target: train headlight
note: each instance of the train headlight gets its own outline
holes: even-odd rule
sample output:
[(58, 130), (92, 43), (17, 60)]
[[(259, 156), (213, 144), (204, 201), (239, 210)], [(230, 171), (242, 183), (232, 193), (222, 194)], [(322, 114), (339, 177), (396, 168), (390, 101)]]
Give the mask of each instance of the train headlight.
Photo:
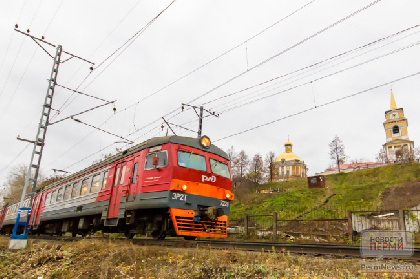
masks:
[(226, 192), (225, 195), (225, 199), (232, 201), (234, 198), (233, 194), (229, 192)]
[(182, 191), (186, 191), (187, 189), (187, 185), (184, 185), (181, 187)]
[(209, 137), (207, 136), (202, 136), (200, 139), (200, 143), (203, 147), (208, 148), (210, 147), (211, 143), (211, 141)]

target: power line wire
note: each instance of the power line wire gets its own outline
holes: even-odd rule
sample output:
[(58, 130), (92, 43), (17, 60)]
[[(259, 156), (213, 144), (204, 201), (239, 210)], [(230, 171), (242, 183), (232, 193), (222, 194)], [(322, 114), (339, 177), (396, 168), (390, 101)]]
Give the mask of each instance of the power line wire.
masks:
[(16, 95), (17, 92), (20, 86), (23, 79), (24, 78), (29, 67), (32, 62), (37, 50), (37, 48), (36, 47), (22, 74), (15, 89), (9, 99), (5, 107), (2, 111), (3, 112), (0, 118), (0, 123), (8, 109), (10, 104)]
[(58, 12), (62, 5), (64, 0), (61, 0), (61, 1), (58, 6), (53, 15), (46, 28), (44, 32), (44, 36), (45, 35), (47, 31), (48, 31), (50, 27)]
[[(252, 67), (248, 70), (241, 73), (220, 84), (212, 89), (202, 94), (186, 103), (190, 104), (195, 101), (209, 94), (219, 88), (225, 85), (251, 71), (266, 63), (275, 58), (300, 45), (311, 39), (336, 26), (350, 18), (360, 13), (361, 12), (366, 10), (383, 0), (376, 0), (365, 6), (361, 8), (341, 19), (320, 30), (308, 37), (291, 46), (269, 58)], [(163, 117), (167, 117), (177, 111), (177, 109), (175, 109), (170, 112), (164, 115)], [(126, 108), (132, 107), (135, 103)]]
[[(235, 107), (237, 106), (239, 107), (243, 105), (238, 105), (238, 101), (244, 99), (245, 101), (262, 95), (280, 87), (295, 83), (295, 82), (311, 76), (315, 74), (326, 70), (342, 64), (371, 52), (375, 51), (380, 48), (381, 48), (386, 46), (394, 42), (390, 42), (390, 43), (380, 46), (374, 49), (370, 50), (366, 52), (350, 58), (344, 61), (342, 61), (336, 64), (322, 69), (305, 76), (296, 79), (288, 83), (284, 84), (280, 86), (273, 87), (273, 86), (278, 84), (282, 84), (284, 82), (278, 82), (240, 97), (229, 101), (212, 108), (214, 109), (221, 106), (225, 107), (223, 111), (227, 111), (232, 108), (226, 105), (231, 103), (235, 103)], [(334, 75), (353, 68), (387, 56), (414, 46), (418, 44), (417, 42), (398, 49), (371, 59), (350, 67), (331, 74), (321, 77), (320, 79)], [(300, 85), (293, 87), (279, 93), (281, 93), (302, 86), (302, 83)], [(297, 75), (299, 76), (310, 71), (314, 70), (316, 68), (312, 68), (304, 73)], [(267, 90), (257, 95), (253, 94), (262, 90)], [(244, 91), (256, 86), (252, 86), (238, 92)], [(405, 38), (415, 34), (419, 32), (419, 31), (404, 37)], [(286, 81), (294, 77), (293, 76), (283, 80)], [(320, 80), (316, 79), (309, 82), (314, 82)], [(310, 84), (308, 82), (303, 84), (304, 85)], [(332, 63), (331, 61), (326, 64)], [(272, 86), (273, 88), (267, 89)], [(273, 95), (279, 94), (278, 92)], [(232, 93), (227, 95), (233, 95)], [(244, 98), (249, 96), (249, 98)]]
[[(282, 91), (258, 98), (242, 104), (237, 104), (232, 107), (226, 108), (222, 111), (219, 113), (224, 113), (229, 111), (229, 112), (237, 108), (242, 107), (249, 104), (254, 104), (259, 101), (281, 94), (306, 85), (311, 84), (318, 81), (346, 71), (363, 65), (379, 59), (399, 52), (403, 50), (406, 50), (412, 47), (416, 46), (420, 44), (420, 41), (416, 42), (409, 45), (398, 49), (387, 53), (359, 63), (338, 71), (329, 74), (301, 84), (295, 86)], [(250, 98), (246, 100), (250, 100), (252, 98)]]
[[(339, 20), (323, 29), (310, 36), (281, 52), (261, 62), (255, 66), (250, 69), (251, 70), (252, 70), (262, 65), (284, 53), (315, 37), (329, 29), (337, 25), (350, 18), (363, 11), (380, 2), (382, 0), (376, 0), (368, 5)], [(234, 77), (209, 91), (198, 97), (189, 102), (190, 103), (210, 93), (215, 90), (239, 77), (248, 72), (249, 71), (246, 71)], [(164, 117), (177, 111), (173, 109), (173, 111), (165, 115)], [(125, 108), (126, 109), (137, 104), (133, 104)], [(141, 129), (138, 129), (134, 132), (130, 134), (131, 135), (140, 130)], [(154, 122), (152, 122), (147, 125), (150, 125)], [(158, 120), (162, 118), (158, 118)], [(86, 85), (89, 86), (90, 84)]]
[(11, 73), (15, 66), (17, 60), (19, 56), (22, 49), (22, 47), (24, 43), (24, 37), (23, 39), (18, 50), (18, 52), (12, 64), (12, 66), (9, 71), (6, 79), (1, 91), (0, 92), (0, 99), (3, 94), (4, 92), (4, 90), (9, 80)]
[(119, 138), (124, 140), (129, 141), (129, 140), (125, 138), (110, 132), (102, 129), (98, 127), (92, 125), (84, 122), (78, 119), (76, 119), (72, 117), (72, 118), (74, 121), (90, 127), (98, 130), (108, 134), (111, 135), (112, 135)]
[[(305, 67), (299, 69), (288, 73), (259, 83), (240, 90), (216, 98), (203, 103), (204, 105), (235, 95), (251, 89), (271, 82), (288, 76), (302, 71), (304, 70), (313, 68), (317, 66), (325, 63), (329, 61), (339, 59), (337, 58), (342, 58), (357, 51), (370, 47), (381, 42), (402, 34), (406, 32), (414, 29), (419, 27), (420, 25), (416, 25), (400, 31), (392, 34), (388, 36), (384, 37), (363, 45), (333, 56)], [(414, 33), (400, 39), (402, 39), (413, 35), (419, 32)]]
[(392, 84), (399, 81), (415, 76), (420, 74), (420, 72), (416, 72), (416, 73), (399, 78), (392, 81), (381, 84), (362, 91), (339, 98), (319, 105), (315, 107), (313, 107), (294, 113), (263, 124), (258, 125), (253, 127), (221, 138), (213, 141), (215, 142), (219, 141), (235, 136), (254, 130), (271, 124), (275, 123), (279, 121), (293, 117), (322, 107), (327, 106), (346, 99), (357, 96), (375, 89)]
[[(273, 24), (265, 28), (252, 36), (246, 40), (217, 56), (212, 59), (180, 77), (157, 90), (149, 94), (138, 101), (134, 103), (127, 107), (128, 108), (135, 106), (136, 108), (139, 103), (153, 96), (169, 87), (191, 75), (201, 69), (207, 66), (212, 63), (228, 54), (234, 50), (240, 47), (262, 34), (293, 15), (302, 10), (317, 0), (312, 0), (306, 4), (284, 17)], [(135, 112), (134, 117), (135, 119)]]
[(195, 101), (211, 93), (225, 85), (233, 81), (251, 71), (261, 66), (275, 58), (276, 58), (304, 43), (309, 40), (314, 38), (319, 35), (332, 28), (347, 20), (363, 11), (368, 9), (383, 0), (375, 0), (366, 6), (354, 12), (322, 29), (289, 47), (278, 53), (266, 59), (247, 70), (242, 72), (239, 74), (229, 79), (208, 91), (195, 98), (188, 103), (190, 103)]
[(21, 155), (31, 144), (31, 143), (27, 144), (14, 158), (15, 159), (13, 159), (7, 164), (6, 165), (3, 169), (0, 170), (0, 174), (1, 174), (11, 166)]
[[(115, 58), (105, 66), (101, 72), (97, 75), (85, 86), (84, 86), (83, 90), (85, 90), (101, 75), (102, 75), (105, 70), (114, 63), (117, 58), (128, 49), (135, 40), (146, 30), (170, 7), (177, 0), (173, 0), (170, 4), (151, 20), (143, 27), (138, 31), (121, 46), (110, 55), (101, 62), (95, 69), (97, 69), (100, 67), (107, 61), (116, 54), (117, 54)], [(68, 98), (59, 109), (61, 111), (70, 105), (77, 97), (76, 95), (71, 101), (70, 99), (71, 97)], [(79, 88), (87, 79), (92, 73), (94, 71), (91, 71), (88, 75), (77, 88)], [(118, 54), (116, 52), (120, 51)]]

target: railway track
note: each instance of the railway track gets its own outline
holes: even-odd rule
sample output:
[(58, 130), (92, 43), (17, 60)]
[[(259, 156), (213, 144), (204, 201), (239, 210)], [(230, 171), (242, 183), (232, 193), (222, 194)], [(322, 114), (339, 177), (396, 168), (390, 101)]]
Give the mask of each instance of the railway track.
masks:
[[(303, 244), (289, 243), (267, 242), (250, 242), (206, 240), (201, 240), (189, 241), (178, 239), (157, 240), (149, 239), (136, 239), (128, 240), (124, 238), (118, 238), (115, 240), (126, 241), (132, 241), (133, 244), (147, 246), (161, 246), (179, 248), (187, 248), (198, 247), (224, 249), (238, 249), (250, 251), (266, 251), (287, 252), (294, 254), (317, 256), (332, 256), (340, 258), (361, 258), (360, 247), (358, 246), (337, 245), (327, 244)], [(64, 237), (42, 236), (31, 236), (30, 239), (50, 240), (59, 241), (78, 241), (84, 238), (79, 237)], [(403, 260), (420, 262), (420, 248), (415, 248), (413, 256), (408, 258), (397, 258)], [(102, 238), (91, 238), (94, 239), (104, 239)]]

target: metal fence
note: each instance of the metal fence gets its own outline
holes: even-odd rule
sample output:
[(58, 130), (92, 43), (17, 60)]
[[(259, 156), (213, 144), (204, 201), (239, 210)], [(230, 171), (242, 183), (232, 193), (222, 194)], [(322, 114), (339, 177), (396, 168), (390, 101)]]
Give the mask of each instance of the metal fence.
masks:
[[(343, 206), (342, 211), (338, 210), (332, 215), (328, 208), (324, 208), (323, 211), (318, 210), (314, 213), (304, 215), (300, 214), (295, 218), (284, 218), (283, 212), (263, 215), (244, 215), (243, 219), (229, 220), (228, 235), (248, 239), (264, 239), (277, 240), (286, 238), (293, 239), (297, 238), (304, 239), (314, 239), (317, 241), (334, 240), (332, 241), (350, 239), (354, 240), (362, 231), (375, 229), (386, 230), (405, 230), (420, 234), (420, 207), (415, 209), (405, 210), (401, 209), (397, 210), (382, 209), (368, 210), (347, 210), (345, 213)], [(309, 216), (322, 218), (307, 218)], [(335, 218), (327, 218), (334, 215)]]
[(337, 238), (341, 238), (345, 237), (348, 231), (347, 227), (348, 219), (309, 219), (305, 220), (295, 219), (279, 219), (277, 213), (273, 213), (272, 215), (245, 215), (243, 219), (231, 220), (230, 219), (228, 231), (229, 235), (248, 239), (269, 239), (274, 240), (286, 237), (292, 239), (299, 236), (299, 237), (308, 239), (315, 236), (322, 236), (326, 237), (333, 236)]

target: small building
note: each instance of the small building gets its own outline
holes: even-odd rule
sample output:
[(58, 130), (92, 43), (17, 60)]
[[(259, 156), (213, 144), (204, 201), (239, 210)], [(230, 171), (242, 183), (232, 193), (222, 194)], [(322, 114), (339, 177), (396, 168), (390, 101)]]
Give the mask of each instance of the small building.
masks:
[(285, 181), (307, 176), (308, 169), (305, 163), (294, 153), (292, 151), (293, 144), (288, 140), (285, 144), (285, 152), (279, 155), (276, 159), (274, 163), (274, 170), (273, 181)]
[(325, 177), (322, 175), (318, 175), (316, 176), (308, 177), (308, 188), (325, 188)]

